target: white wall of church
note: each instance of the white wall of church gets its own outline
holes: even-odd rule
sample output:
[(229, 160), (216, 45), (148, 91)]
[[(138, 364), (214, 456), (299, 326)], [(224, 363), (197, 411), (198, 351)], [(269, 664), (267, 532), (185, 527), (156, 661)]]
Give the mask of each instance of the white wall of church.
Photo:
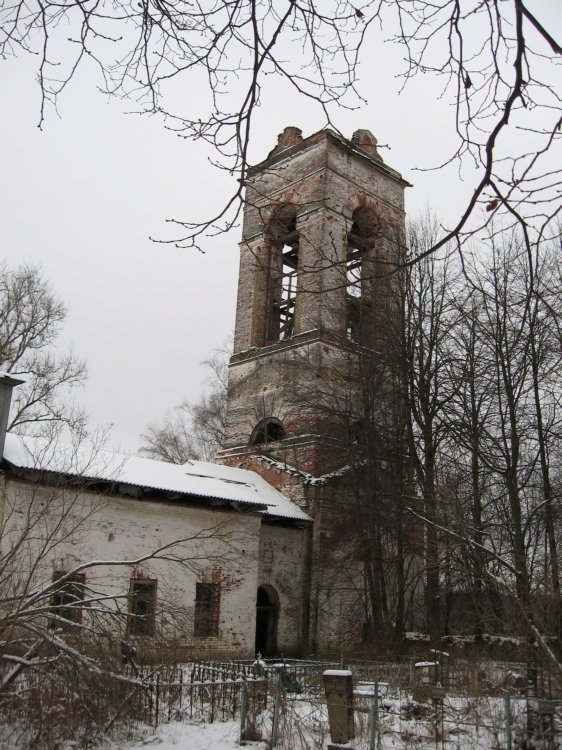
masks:
[[(13, 585), (30, 588), (52, 581), (54, 572), (67, 572), (91, 560), (101, 563), (85, 570), (87, 588), (106, 597), (104, 603), (123, 612), (120, 622), (121, 635), (127, 638), (128, 593), (131, 579), (156, 579), (157, 586), (154, 636), (139, 636), (133, 639), (149, 650), (169, 639), (183, 656), (206, 654), (253, 655), (260, 528), (261, 519), (257, 514), (208, 508), (171, 502), (159, 502), (87, 492), (75, 492), (10, 480), (5, 485), (5, 506), (2, 536), (2, 553), (13, 550)], [(197, 581), (219, 585), (218, 634), (208, 637), (195, 637), (194, 632), (194, 608)], [(93, 607), (83, 607), (83, 622), (94, 613)], [(119, 618), (111, 625), (116, 630)]]

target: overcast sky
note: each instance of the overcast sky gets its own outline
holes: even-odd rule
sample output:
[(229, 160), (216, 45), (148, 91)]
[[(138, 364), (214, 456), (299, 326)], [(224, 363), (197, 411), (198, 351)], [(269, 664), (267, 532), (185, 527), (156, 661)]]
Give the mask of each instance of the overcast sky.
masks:
[[(211, 152), (166, 130), (158, 118), (127, 114), (127, 104), (100, 95), (88, 73), (77, 78), (61, 99), (58, 113), (50, 109), (42, 130), (37, 129), (40, 99), (31, 57), (0, 61), (0, 81), (2, 162), (0, 188), (3, 255), (11, 267), (26, 259), (40, 266), (68, 307), (68, 319), (61, 341), (87, 360), (90, 380), (80, 397), (94, 423), (113, 424), (113, 445), (136, 452), (144, 427), (186, 398), (193, 401), (200, 393), (205, 374), (199, 363), (227, 338), (234, 325), (240, 228), (206, 242), (206, 254), (153, 243), (149, 237), (173, 237), (167, 218), (204, 218), (217, 209), (233, 187), (233, 178), (217, 172), (208, 161)], [(381, 151), (384, 160), (414, 185), (407, 192), (407, 211), (413, 216), (430, 204), (445, 223), (451, 221), (473, 189), (469, 174), (459, 175), (454, 168), (439, 174), (414, 171), (414, 167), (439, 163), (452, 143), (450, 132), (452, 111), (437, 100), (439, 91), (432, 80), (414, 82), (402, 95), (394, 75), (400, 63), (400, 52), (390, 45), (373, 45), (361, 69), (362, 86), (370, 102), (358, 111), (337, 113), (336, 124), (348, 138), (356, 128), (369, 128), (386, 148)], [(254, 129), (250, 161), (261, 161), (275, 144), (277, 135), (286, 125), (300, 126), (305, 137), (326, 125), (320, 113), (281, 85), (272, 83), (271, 91), (265, 91)], [(551, 0), (536, 0), (550, 18), (558, 15)], [(197, 96), (197, 90), (189, 89), (188, 96)]]

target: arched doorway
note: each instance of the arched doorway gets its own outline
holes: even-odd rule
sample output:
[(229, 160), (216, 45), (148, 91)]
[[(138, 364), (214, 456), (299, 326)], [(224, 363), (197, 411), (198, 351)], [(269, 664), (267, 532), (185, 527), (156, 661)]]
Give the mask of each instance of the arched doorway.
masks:
[(270, 586), (266, 585), (259, 587), (257, 592), (256, 613), (256, 624), (255, 651), (263, 656), (275, 656), (277, 649), (277, 631), (279, 608), (279, 600), (276, 590)]

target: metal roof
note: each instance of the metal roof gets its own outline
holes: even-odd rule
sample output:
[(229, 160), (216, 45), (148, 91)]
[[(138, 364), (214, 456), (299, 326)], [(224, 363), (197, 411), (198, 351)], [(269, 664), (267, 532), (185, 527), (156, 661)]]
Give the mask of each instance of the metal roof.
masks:
[(168, 492), (200, 498), (215, 499), (260, 508), (269, 516), (300, 521), (311, 521), (310, 517), (256, 473), (248, 470), (224, 466), (207, 462), (191, 461), (181, 465), (100, 450), (82, 443), (78, 447), (28, 436), (21, 436), (7, 433), (3, 459), (16, 468), (45, 471), (92, 480), (103, 481)]

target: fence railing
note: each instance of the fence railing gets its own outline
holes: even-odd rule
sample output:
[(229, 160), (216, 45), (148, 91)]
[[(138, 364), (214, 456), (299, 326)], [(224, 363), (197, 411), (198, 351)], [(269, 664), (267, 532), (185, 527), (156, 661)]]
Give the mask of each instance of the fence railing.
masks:
[(556, 672), (550, 664), (540, 663), (530, 665), (523, 662), (513, 662), (479, 659), (452, 658), (442, 652), (436, 652), (425, 661), (412, 657), (391, 657), (383, 660), (371, 661), (355, 659), (346, 659), (345, 664), (346, 668), (351, 669), (358, 680), (385, 682), (404, 689), (415, 689), (419, 682), (419, 674), (425, 664), (427, 671), (432, 663), (434, 668), (431, 681), (459, 694), (468, 695), (487, 695), (501, 697), (507, 691), (514, 695), (526, 695), (531, 684), (536, 696), (551, 699), (562, 699), (562, 683), (559, 672)]
[(233, 664), (198, 663), (191, 665), (183, 665), (170, 668), (160, 667), (156, 670), (148, 668), (136, 668), (130, 672), (140, 683), (135, 688), (139, 713), (139, 718), (155, 726), (162, 722), (177, 718), (189, 718), (211, 723), (231, 719), (236, 719), (240, 713), (241, 691), (249, 685), (259, 687), (267, 702), (268, 681), (266, 677), (257, 675), (251, 669), (245, 668), (239, 669)]
[[(353, 671), (356, 688), (354, 697), (356, 737), (354, 745), (355, 750), (381, 750), (397, 746), (414, 747), (418, 737), (443, 750), (455, 750), (461, 744), (476, 748), (515, 748), (522, 737), (532, 734), (537, 747), (559, 749), (562, 745), (562, 701), (556, 698), (525, 696), (526, 688), (511, 685), (508, 690), (475, 691), (472, 685), (473, 667), (456, 662), (450, 671), (448, 684), (419, 684), (415, 660), (403, 660), (399, 663), (385, 662), (348, 662), (345, 666)], [(328, 737), (327, 711), (322, 682), (322, 671), (340, 665), (334, 662), (286, 660), (261, 660), (254, 662), (202, 662), (154, 671), (145, 668), (137, 670), (136, 677), (143, 682), (137, 693), (139, 717), (154, 725), (172, 719), (183, 718), (207, 722), (239, 720), (241, 740), (268, 740), (271, 747), (290, 750), (303, 750), (321, 745)], [(493, 668), (497, 675), (517, 673), (518, 665), (496, 663)], [(552, 685), (543, 681), (539, 686), (547, 686), (552, 694)]]
[[(356, 738), (353, 747), (358, 750), (420, 747), (419, 741), (441, 750), (454, 750), (458, 747), (516, 749), (527, 736), (532, 738), (528, 746), (547, 750), (562, 749), (562, 701), (561, 680), (547, 666), (509, 662), (472, 662), (435, 653), (424, 662), (389, 658), (379, 661), (349, 660), (342, 664), (331, 661), (283, 659), (243, 661), (201, 661), (187, 664), (151, 667), (130, 662), (125, 668), (125, 676), (114, 671), (114, 662), (108, 663), (108, 671), (75, 671), (71, 661), (42, 657), (34, 668), (24, 670), (9, 690), (0, 697), (5, 707), (17, 709), (20, 695), (36, 696), (41, 721), (48, 721), (53, 705), (65, 707), (70, 716), (80, 716), (80, 706), (86, 705), (100, 726), (109, 727), (121, 717), (134, 722), (141, 720), (154, 726), (172, 720), (189, 720), (205, 722), (238, 721), (241, 739), (266, 741), (280, 750), (305, 750), (321, 746), (328, 737), (327, 709), (322, 676), (326, 669), (345, 667), (353, 673)], [(51, 690), (55, 681), (59, 690), (55, 701)]]

